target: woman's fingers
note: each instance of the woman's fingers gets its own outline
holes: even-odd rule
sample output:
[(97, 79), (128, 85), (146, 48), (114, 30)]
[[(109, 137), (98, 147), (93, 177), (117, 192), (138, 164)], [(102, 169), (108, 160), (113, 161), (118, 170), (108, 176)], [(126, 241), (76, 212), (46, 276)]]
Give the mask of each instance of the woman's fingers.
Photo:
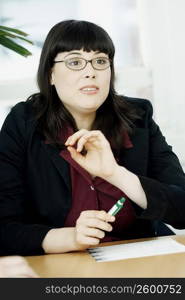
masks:
[(101, 211), (93, 210), (85, 210), (87, 211), (82, 211), (80, 215), (80, 217), (87, 218), (96, 218), (106, 222), (113, 222), (115, 221), (115, 217), (102, 210)]
[(66, 147), (68, 145), (74, 145), (79, 138), (88, 132), (89, 132), (89, 131), (85, 129), (82, 129), (76, 132), (72, 135), (69, 137), (68, 138), (65, 143)]
[(77, 151), (80, 152), (81, 152), (84, 146), (87, 142), (88, 141), (95, 142), (103, 145), (108, 143), (108, 142), (104, 136), (101, 131), (97, 130), (92, 131), (88, 131), (84, 129), (81, 130), (75, 133), (71, 136), (69, 137), (65, 143), (66, 146), (73, 146), (77, 141)]
[(92, 237), (84, 236), (86, 235), (79, 234), (76, 239), (78, 243), (82, 245), (86, 245), (85, 248), (87, 248), (93, 245), (94, 247), (94, 245), (98, 245), (100, 243), (100, 239)]
[(105, 234), (104, 231), (100, 230), (96, 228), (85, 227), (83, 226), (79, 226), (78, 225), (77, 230), (78, 233), (83, 235), (87, 237), (91, 237), (100, 239), (104, 238)]
[(89, 218), (85, 219), (81, 219), (77, 220), (77, 223), (76, 224), (80, 226), (91, 228), (95, 228), (100, 230), (109, 232), (112, 231), (112, 226), (108, 223), (105, 221), (100, 220), (96, 218)]
[(87, 142), (91, 142), (94, 141), (94, 137), (92, 140), (92, 136), (89, 134), (87, 134), (83, 136), (78, 140), (77, 145), (77, 152), (81, 152), (84, 146)]

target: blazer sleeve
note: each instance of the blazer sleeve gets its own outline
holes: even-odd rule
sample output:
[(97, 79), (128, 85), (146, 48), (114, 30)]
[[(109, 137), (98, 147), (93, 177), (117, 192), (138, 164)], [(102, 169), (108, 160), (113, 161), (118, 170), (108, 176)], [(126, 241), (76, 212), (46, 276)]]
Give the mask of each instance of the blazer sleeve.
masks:
[(143, 176), (138, 176), (142, 186), (146, 194), (148, 204), (146, 209), (141, 213), (140, 217), (145, 219), (160, 220), (176, 228), (181, 229), (185, 229), (185, 175), (178, 159), (172, 150), (172, 147), (168, 145), (158, 126), (152, 118), (153, 110), (152, 106), (148, 100), (147, 102), (148, 118), (147, 122), (149, 130), (149, 152), (148, 175), (147, 177)]
[(25, 159), (26, 153), (26, 125), (24, 109), (25, 103), (23, 102), (16, 105), (11, 111), (7, 117), (2, 127), (0, 134), (0, 254), (3, 255), (15, 254), (28, 255), (42, 254), (44, 252), (41, 246), (44, 237), (51, 227), (40, 224), (27, 224), (24, 212), (25, 195), (24, 188), (25, 190), (24, 177), (24, 170), (26, 163)]

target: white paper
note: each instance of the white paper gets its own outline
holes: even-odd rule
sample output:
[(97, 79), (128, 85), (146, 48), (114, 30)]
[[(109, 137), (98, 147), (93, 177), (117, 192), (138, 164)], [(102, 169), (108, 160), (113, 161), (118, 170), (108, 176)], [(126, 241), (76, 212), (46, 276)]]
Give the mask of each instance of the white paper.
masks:
[(132, 243), (115, 245), (109, 246), (99, 247), (88, 249), (89, 252), (97, 262), (111, 261), (125, 259), (142, 257), (160, 255), (166, 254), (175, 253), (185, 252), (185, 246), (171, 238), (166, 238), (162, 239), (158, 239), (149, 241), (137, 242)]

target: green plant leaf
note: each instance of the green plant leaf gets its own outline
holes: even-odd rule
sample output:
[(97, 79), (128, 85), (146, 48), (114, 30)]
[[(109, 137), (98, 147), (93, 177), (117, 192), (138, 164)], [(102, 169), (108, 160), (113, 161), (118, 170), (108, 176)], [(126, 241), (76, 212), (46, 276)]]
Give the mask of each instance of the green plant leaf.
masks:
[(0, 25), (0, 29), (6, 31), (10, 31), (15, 33), (19, 35), (26, 36), (28, 36), (28, 34), (18, 29), (8, 27)]
[(0, 36), (0, 44), (5, 47), (10, 49), (21, 55), (26, 57), (30, 55), (32, 55), (30, 51), (29, 51), (23, 47), (19, 45), (10, 39), (4, 36)]
[(33, 42), (18, 35), (13, 34), (0, 29), (0, 36), (3, 36), (7, 37), (7, 36), (11, 38), (17, 38), (25, 41), (31, 44), (33, 44)]

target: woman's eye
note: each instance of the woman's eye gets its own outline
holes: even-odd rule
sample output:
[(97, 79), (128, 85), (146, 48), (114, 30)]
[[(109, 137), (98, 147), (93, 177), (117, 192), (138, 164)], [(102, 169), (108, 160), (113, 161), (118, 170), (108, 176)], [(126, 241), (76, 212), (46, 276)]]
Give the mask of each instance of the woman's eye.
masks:
[(70, 62), (69, 60), (69, 65), (73, 66), (77, 66), (81, 64), (81, 61), (79, 60), (71, 60)]
[(96, 62), (98, 64), (102, 64), (100, 65), (105, 64), (106, 64), (106, 60), (104, 59), (97, 59)]

